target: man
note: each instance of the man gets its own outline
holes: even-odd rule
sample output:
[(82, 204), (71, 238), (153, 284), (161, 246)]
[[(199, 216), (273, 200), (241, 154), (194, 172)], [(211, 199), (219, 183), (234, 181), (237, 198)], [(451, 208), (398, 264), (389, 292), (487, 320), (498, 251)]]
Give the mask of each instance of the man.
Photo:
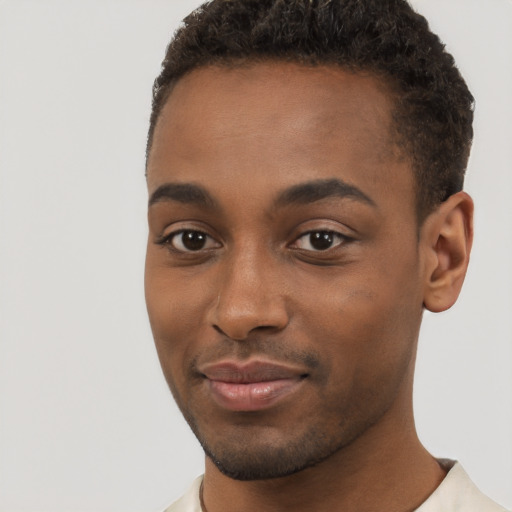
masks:
[(434, 459), (420, 443), (413, 424), (412, 391), (415, 355), (423, 309), (445, 311), (457, 300), (466, 272), (472, 240), (472, 199), (461, 190), (472, 138), (473, 98), (442, 44), (429, 30), (426, 21), (401, 0), (214, 0), (189, 16), (170, 45), (155, 87), (147, 155), (150, 229), (146, 265), (146, 296), (151, 325), (163, 371), (178, 405), (206, 453), (205, 473), (170, 511), (334, 510), (347, 511), (504, 511), (479, 492), (457, 462)]

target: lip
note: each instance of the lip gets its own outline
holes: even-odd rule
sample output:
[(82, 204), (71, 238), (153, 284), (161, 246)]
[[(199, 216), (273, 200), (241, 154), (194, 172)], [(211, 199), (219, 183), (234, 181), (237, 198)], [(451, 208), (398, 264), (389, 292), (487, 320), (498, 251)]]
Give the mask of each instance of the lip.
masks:
[(263, 410), (273, 406), (297, 390), (308, 375), (303, 369), (288, 366), (277, 363), (262, 361), (252, 361), (244, 364), (234, 361), (226, 361), (203, 366), (200, 371), (208, 383), (212, 398), (220, 406), (231, 411), (247, 412)]

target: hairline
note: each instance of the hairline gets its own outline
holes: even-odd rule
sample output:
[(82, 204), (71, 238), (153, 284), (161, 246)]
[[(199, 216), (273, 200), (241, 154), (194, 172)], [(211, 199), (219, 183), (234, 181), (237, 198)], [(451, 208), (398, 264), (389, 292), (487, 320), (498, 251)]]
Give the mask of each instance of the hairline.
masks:
[(388, 96), (391, 105), (390, 114), (391, 119), (390, 126), (389, 141), (390, 147), (397, 150), (396, 156), (405, 158), (408, 162), (413, 176), (417, 224), (421, 226), (428, 215), (438, 207), (440, 203), (434, 205), (429, 209), (422, 209), (421, 192), (421, 187), (414, 157), (408, 145), (407, 137), (400, 133), (400, 120), (396, 118), (399, 111), (400, 87), (398, 79), (384, 69), (377, 66), (346, 64), (336, 61), (336, 54), (326, 55), (319, 58), (315, 56), (304, 56), (292, 54), (283, 56), (260, 55), (256, 54), (242, 57), (224, 56), (206, 59), (191, 66), (163, 86), (164, 94), (159, 100), (159, 109), (147, 137), (145, 173), (147, 178), (149, 158), (153, 142), (153, 137), (164, 109), (175, 87), (180, 81), (194, 72), (203, 69), (214, 68), (232, 70), (248, 68), (259, 64), (270, 63), (295, 64), (305, 68), (332, 67), (357, 75), (370, 76), (383, 80), (383, 88)]

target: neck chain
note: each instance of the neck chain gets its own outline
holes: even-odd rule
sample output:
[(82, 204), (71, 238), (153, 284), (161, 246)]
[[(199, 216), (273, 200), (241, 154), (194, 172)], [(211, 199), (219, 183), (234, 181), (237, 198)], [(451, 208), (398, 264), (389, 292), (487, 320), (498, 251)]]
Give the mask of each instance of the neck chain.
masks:
[(207, 510), (204, 503), (203, 494), (203, 484), (204, 480), (202, 481), (201, 482), (199, 492), (200, 505), (202, 512), (207, 512)]

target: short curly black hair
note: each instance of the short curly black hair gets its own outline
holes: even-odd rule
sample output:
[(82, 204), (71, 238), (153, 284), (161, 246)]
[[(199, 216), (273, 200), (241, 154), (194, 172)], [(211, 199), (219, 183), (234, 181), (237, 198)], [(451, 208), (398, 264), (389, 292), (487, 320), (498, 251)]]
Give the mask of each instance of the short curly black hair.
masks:
[(472, 124), (474, 100), (452, 57), (437, 36), (431, 32), (425, 18), (415, 12), (405, 0), (213, 0), (204, 4), (185, 18), (167, 49), (161, 72), (154, 82), (152, 107), (146, 155), (150, 152), (154, 130), (161, 111), (175, 83), (188, 72), (202, 66), (215, 65), (231, 67), (253, 62), (275, 60), (299, 63), (306, 66), (335, 65), (351, 71), (373, 72), (379, 79), (387, 81), (394, 91), (394, 117), (395, 141), (410, 160), (416, 176), (418, 218), (422, 219), (452, 194), (462, 189), (473, 136)]

